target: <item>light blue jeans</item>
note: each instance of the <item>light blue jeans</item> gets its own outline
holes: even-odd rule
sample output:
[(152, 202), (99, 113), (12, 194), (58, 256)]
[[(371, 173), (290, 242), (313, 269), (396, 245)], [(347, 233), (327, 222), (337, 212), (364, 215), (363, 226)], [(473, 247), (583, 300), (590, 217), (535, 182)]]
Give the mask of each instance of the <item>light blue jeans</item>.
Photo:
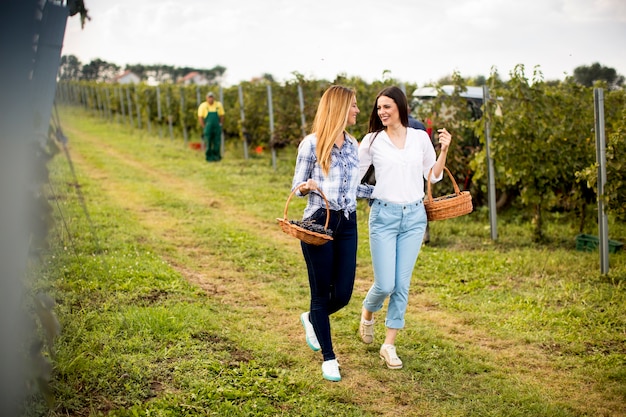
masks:
[(395, 204), (376, 199), (372, 202), (369, 219), (369, 226), (370, 248), (374, 273), (374, 283), (364, 299), (363, 306), (366, 310), (374, 313), (382, 309), (384, 301), (389, 297), (387, 316), (385, 322), (386, 327), (394, 329), (402, 329), (405, 323), (404, 318), (407, 306), (410, 283), (412, 274), (422, 243), (427, 223), (427, 217), (422, 201), (405, 204)]

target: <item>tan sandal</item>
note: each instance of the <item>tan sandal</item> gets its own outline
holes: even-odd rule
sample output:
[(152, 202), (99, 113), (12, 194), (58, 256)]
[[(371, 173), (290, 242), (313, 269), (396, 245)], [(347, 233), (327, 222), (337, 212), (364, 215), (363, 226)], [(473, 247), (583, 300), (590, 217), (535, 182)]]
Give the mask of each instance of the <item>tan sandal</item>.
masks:
[(373, 321), (369, 324), (364, 323), (362, 319), (360, 323), (359, 330), (360, 336), (363, 342), (367, 344), (371, 344), (373, 342), (374, 338), (374, 323)]

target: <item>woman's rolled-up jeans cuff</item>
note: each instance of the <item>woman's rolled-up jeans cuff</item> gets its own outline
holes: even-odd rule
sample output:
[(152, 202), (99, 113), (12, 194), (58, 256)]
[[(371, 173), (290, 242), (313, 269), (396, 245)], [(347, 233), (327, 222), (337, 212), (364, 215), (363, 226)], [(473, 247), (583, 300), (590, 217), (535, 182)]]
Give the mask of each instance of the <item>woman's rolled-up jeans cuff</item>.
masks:
[(404, 328), (405, 324), (405, 322), (402, 318), (402, 320), (392, 320), (386, 319), (385, 323), (385, 327), (391, 329), (395, 329), (399, 330)]

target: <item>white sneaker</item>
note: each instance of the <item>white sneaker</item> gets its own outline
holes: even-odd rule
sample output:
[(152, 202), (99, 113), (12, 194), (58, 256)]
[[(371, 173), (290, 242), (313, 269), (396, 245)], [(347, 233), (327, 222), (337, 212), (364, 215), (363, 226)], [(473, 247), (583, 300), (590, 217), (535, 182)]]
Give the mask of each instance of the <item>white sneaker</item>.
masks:
[(318, 340), (316, 336), (315, 331), (310, 321), (310, 312), (305, 312), (301, 314), (300, 319), (305, 331), (305, 338), (308, 345), (313, 351), (319, 351), (321, 348)]
[(337, 382), (341, 380), (341, 377), (337, 360), (333, 358), (333, 360), (324, 361), (322, 365), (322, 372), (323, 378), (330, 381)]
[(389, 369), (400, 369), (403, 367), (403, 363), (397, 355), (396, 350), (394, 345), (387, 344), (383, 344), (381, 347), (379, 354), (380, 354), (380, 358), (384, 360), (386, 364)]

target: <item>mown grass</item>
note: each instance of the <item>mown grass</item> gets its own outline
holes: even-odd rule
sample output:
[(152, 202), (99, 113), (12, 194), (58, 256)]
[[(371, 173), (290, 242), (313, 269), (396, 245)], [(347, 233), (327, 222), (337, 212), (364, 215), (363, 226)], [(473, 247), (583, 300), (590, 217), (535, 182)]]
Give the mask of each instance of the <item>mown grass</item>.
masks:
[[(54, 371), (51, 385), (57, 401), (49, 412), (37, 393), (30, 399), (27, 415), (181, 416), (186, 415), (252, 416), (278, 415), (289, 416), (613, 416), (626, 415), (626, 253), (612, 254), (610, 275), (600, 276), (598, 254), (575, 251), (573, 220), (559, 213), (548, 217), (546, 245), (533, 244), (531, 227), (512, 212), (500, 215), (498, 241), (490, 241), (487, 212), (482, 209), (461, 218), (431, 223), (432, 242), (423, 248), (414, 273), (406, 329), (399, 334), (398, 349), (406, 368), (390, 372), (379, 363), (376, 345), (364, 346), (356, 336), (360, 303), (371, 281), (367, 228), (367, 204), (359, 203), (360, 236), (355, 294), (349, 306), (332, 317), (334, 344), (342, 366), (343, 382), (334, 384), (321, 380), (321, 356), (307, 349), (297, 317), (309, 306), (306, 269), (296, 240), (281, 233), (274, 219), (282, 216), (293, 169), (294, 150), (279, 150), (276, 170), (267, 154), (244, 160), (237, 144), (229, 144), (224, 161), (207, 165), (201, 154), (184, 148), (181, 141), (161, 139), (93, 119), (78, 109), (62, 109), (62, 117), (77, 178), (62, 155), (52, 160), (49, 194), (57, 222), (51, 233), (51, 249), (35, 271), (34, 290), (52, 294), (63, 330), (55, 345)], [(626, 226), (611, 219), (611, 239), (626, 241)], [(304, 201), (294, 198), (289, 208), (289, 218), (300, 216)], [(376, 326), (378, 338), (383, 331), (381, 315)]]

